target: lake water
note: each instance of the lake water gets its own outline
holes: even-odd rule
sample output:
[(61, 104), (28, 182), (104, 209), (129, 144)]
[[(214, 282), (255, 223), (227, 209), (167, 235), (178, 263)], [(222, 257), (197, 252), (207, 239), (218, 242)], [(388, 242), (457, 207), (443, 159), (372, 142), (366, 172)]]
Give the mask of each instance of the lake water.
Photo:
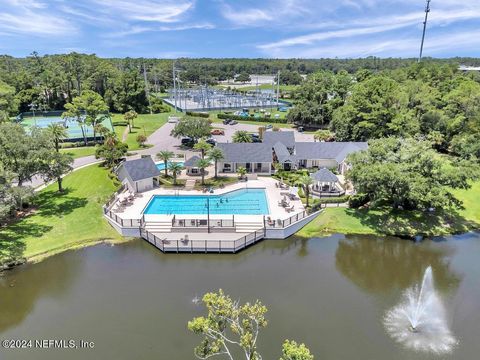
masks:
[[(242, 301), (260, 299), (269, 309), (267, 315), (269, 324), (262, 334), (259, 346), (265, 359), (279, 359), (282, 340), (288, 338), (306, 343), (318, 360), (331, 359), (414, 359), (479, 359), (480, 350), (480, 234), (472, 233), (416, 244), (406, 240), (340, 235), (306, 240), (296, 239), (264, 241), (236, 255), (164, 255), (141, 239), (117, 246), (102, 245), (57, 255), (38, 264), (25, 266), (9, 272), (0, 279), (0, 339), (81, 339), (95, 342), (94, 350), (0, 350), (0, 359), (120, 359), (194, 359), (193, 350), (200, 338), (188, 332), (186, 326), (188, 320), (203, 313), (203, 308), (191, 300), (207, 291), (221, 288)], [(408, 350), (397, 344), (386, 334), (382, 321), (385, 312), (399, 302), (402, 292), (420, 280), (425, 269), (430, 264), (433, 270), (434, 283), (444, 302), (450, 326), (459, 344), (451, 354), (440, 357)]]

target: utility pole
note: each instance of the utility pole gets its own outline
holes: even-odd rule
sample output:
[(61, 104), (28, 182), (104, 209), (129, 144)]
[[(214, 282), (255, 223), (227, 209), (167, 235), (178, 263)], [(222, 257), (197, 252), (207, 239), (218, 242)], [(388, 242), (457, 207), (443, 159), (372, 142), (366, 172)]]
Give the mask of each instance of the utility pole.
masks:
[(424, 42), (426, 30), (427, 22), (428, 18), (428, 14), (430, 11), (430, 1), (432, 0), (426, 0), (425, 14), (425, 18), (423, 24), (423, 30), (421, 43), (420, 52), (418, 60), (418, 62), (420, 62), (422, 58)]
[(176, 81), (175, 63), (175, 61), (173, 61), (172, 64), (172, 74), (174, 90), (174, 101), (175, 113), (177, 113), (177, 98)]
[(143, 63), (143, 72), (145, 87), (145, 91), (147, 99), (149, 104), (150, 114), (154, 113), (152, 111), (152, 110), (150, 97), (148, 85), (146, 70), (145, 63)]
[(280, 85), (280, 71), (278, 71), (277, 74), (277, 85), (276, 102), (277, 109), (278, 111), (279, 103), (279, 95), (280, 87), (279, 89)]

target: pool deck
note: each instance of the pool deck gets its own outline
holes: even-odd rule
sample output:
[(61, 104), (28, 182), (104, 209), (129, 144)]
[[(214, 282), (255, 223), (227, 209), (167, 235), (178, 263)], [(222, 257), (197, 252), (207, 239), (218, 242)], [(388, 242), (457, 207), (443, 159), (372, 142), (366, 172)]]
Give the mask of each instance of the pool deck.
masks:
[[(211, 195), (220, 195), (237, 190), (253, 188), (264, 189), (266, 193), (269, 212), (268, 216), (275, 219), (285, 219), (290, 217), (296, 213), (304, 211), (304, 206), (300, 200), (293, 200), (289, 203), (294, 206), (294, 211), (289, 213), (277, 203), (282, 200), (285, 195), (281, 194), (287, 190), (278, 189), (275, 185), (279, 180), (267, 177), (260, 177), (256, 180), (251, 180), (230, 185), (222, 189), (216, 189)], [(208, 195), (201, 191), (195, 190), (179, 190), (167, 189), (159, 187), (149, 191), (139, 194), (132, 204), (126, 207), (124, 211), (120, 212), (114, 211), (117, 216), (123, 219), (141, 219), (143, 215), (144, 210), (153, 196), (158, 195)], [(173, 215), (145, 215), (145, 220), (171, 220)], [(211, 217), (217, 219), (222, 219), (231, 218), (231, 215), (212, 215)], [(177, 215), (177, 218), (194, 218), (195, 215), (184, 214), (186, 215)], [(235, 215), (235, 217), (248, 217), (255, 216), (263, 218), (263, 215)], [(198, 215), (198, 218), (205, 218), (206, 215)]]
[(141, 237), (162, 251), (179, 253), (184, 252), (195, 253), (199, 252), (226, 253), (235, 253), (264, 239), (283, 239), (292, 235), (318, 215), (320, 211), (309, 215), (300, 199), (294, 200), (289, 200), (289, 205), (294, 206), (294, 210), (289, 212), (283, 207), (278, 204), (284, 198), (288, 191), (277, 186), (278, 180), (268, 177), (260, 177), (255, 180), (250, 180), (229, 185), (222, 189), (216, 189), (212, 195), (222, 195), (233, 191), (245, 189), (265, 189), (269, 210), (268, 214), (263, 215), (203, 214), (144, 214), (145, 209), (152, 198), (156, 195), (207, 195), (201, 191), (193, 190), (157, 188), (137, 195), (126, 206), (120, 207), (117, 199), (125, 197), (125, 193), (117, 194), (114, 200), (110, 201), (104, 208), (104, 215), (111, 225), (124, 236)]

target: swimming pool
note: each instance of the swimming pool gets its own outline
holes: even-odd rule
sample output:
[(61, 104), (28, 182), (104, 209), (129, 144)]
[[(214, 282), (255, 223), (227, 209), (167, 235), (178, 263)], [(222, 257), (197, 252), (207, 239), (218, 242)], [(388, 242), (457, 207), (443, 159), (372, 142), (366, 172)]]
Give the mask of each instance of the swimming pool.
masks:
[[(164, 170), (165, 169), (165, 165), (164, 162), (160, 162), (162, 163), (156, 163), (156, 167), (160, 170)], [(181, 165), (182, 166), (184, 166), (184, 162), (174, 162)], [(171, 165), (171, 162), (169, 162), (168, 165), (168, 167), (170, 163)]]
[(180, 195), (176, 196), (164, 195), (157, 195), (152, 198), (143, 213), (148, 215), (155, 214), (207, 214), (208, 210), (207, 207), (209, 204), (210, 214), (251, 215), (264, 215), (269, 213), (268, 203), (264, 189), (242, 189), (219, 195)]

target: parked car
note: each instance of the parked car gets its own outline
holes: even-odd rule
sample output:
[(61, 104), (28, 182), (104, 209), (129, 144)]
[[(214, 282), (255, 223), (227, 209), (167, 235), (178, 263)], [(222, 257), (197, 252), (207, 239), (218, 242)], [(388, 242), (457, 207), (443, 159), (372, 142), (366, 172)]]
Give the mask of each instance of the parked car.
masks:
[(251, 135), (251, 138), (253, 143), (257, 143), (261, 142), (261, 140), (258, 134), (254, 133), (249, 134)]
[(168, 123), (177, 123), (179, 121), (179, 117), (175, 116), (169, 116), (168, 119)]
[(269, 124), (264, 127), (267, 129), (272, 129), (273, 127), (273, 125), (271, 124)]
[(188, 137), (185, 137), (181, 139), (181, 143), (183, 146), (192, 147), (194, 144), (194, 140), (192, 138)]
[(216, 140), (212, 138), (210, 138), (204, 141), (207, 141), (205, 142), (211, 145), (212, 146), (216, 146)]
[(234, 125), (238, 124), (238, 121), (234, 120), (231, 120), (229, 123), (229, 125)]
[(304, 132), (304, 128), (302, 126), (298, 126), (300, 127), (297, 127), (297, 131), (300, 132)]
[(214, 129), (212, 130), (211, 131), (211, 135), (223, 135), (225, 134), (224, 130), (220, 129)]
[(224, 125), (227, 125), (233, 120), (229, 119), (224, 119), (223, 122)]

